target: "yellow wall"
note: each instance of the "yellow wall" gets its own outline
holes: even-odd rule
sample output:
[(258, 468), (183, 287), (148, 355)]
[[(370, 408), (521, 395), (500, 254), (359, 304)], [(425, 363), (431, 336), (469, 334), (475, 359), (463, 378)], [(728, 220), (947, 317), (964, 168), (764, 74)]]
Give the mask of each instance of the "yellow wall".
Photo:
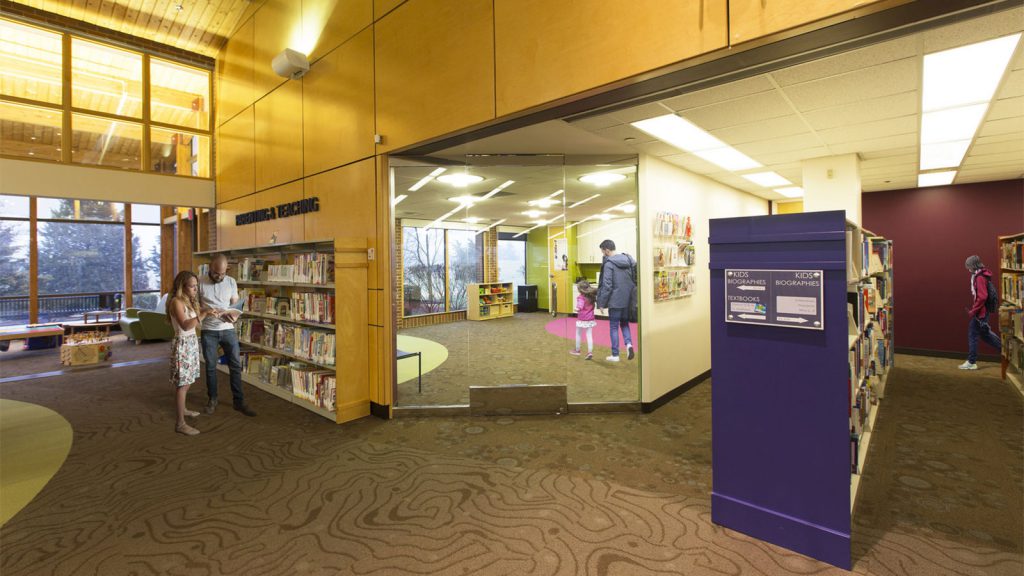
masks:
[(793, 202), (781, 202), (776, 204), (776, 214), (782, 214), (803, 213), (803, 201), (795, 201)]
[[(636, 79), (638, 75), (734, 44), (846, 11), (866, 2), (841, 0), (807, 3), (794, 0), (706, 0), (668, 3), (658, 0), (619, 3), (590, 0), (555, 2), (543, 0), (266, 0), (238, 26), (218, 58), (215, 92), (219, 247), (238, 247), (267, 242), (276, 233), (278, 242), (334, 238), (337, 246), (365, 246), (376, 253), (362, 268), (345, 269), (345, 290), (362, 292), (337, 295), (362, 303), (345, 313), (366, 315), (366, 328), (339, 335), (339, 349), (367, 351), (366, 391), (341, 390), (350, 413), (361, 412), (365, 399), (390, 406), (392, 370), (391, 223), (386, 152), (484, 125), (518, 111), (548, 106)], [(321, 213), (235, 228), (234, 215), (289, 199), (316, 196), (321, 199)], [(275, 76), (269, 65), (273, 57), (287, 47), (309, 54), (312, 67), (304, 77), (295, 81)], [(884, 0), (876, 4), (888, 6), (901, 0)]]

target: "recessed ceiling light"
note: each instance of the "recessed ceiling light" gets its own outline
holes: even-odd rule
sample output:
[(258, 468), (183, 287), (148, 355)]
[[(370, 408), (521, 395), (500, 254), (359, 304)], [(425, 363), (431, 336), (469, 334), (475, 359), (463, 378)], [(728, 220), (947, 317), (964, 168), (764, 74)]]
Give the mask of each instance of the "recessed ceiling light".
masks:
[(675, 147), (695, 155), (726, 170), (736, 171), (760, 168), (761, 164), (723, 142), (689, 121), (675, 114), (669, 114), (632, 123), (633, 126)]
[(922, 100), (922, 110), (926, 112), (970, 104), (988, 102), (994, 94), (1019, 41), (1021, 33), (1011, 35), (925, 55), (923, 63)]
[(619, 206), (619, 210), (625, 213), (635, 213), (636, 211), (636, 206), (632, 204), (627, 204), (620, 207)]
[(955, 170), (926, 173), (919, 174), (918, 179), (918, 187), (924, 187), (942, 185), (947, 185), (952, 183), (957, 173)]
[(775, 172), (759, 172), (761, 173), (745, 174), (742, 177), (754, 183), (767, 188), (784, 187), (793, 185), (792, 183)]
[(920, 170), (928, 170), (942, 168), (954, 168), (960, 165), (971, 143), (970, 139), (960, 141), (935, 143), (933, 144), (924, 144), (921, 146), (920, 159)]
[(471, 184), (477, 183), (485, 180), (481, 176), (463, 173), (454, 173), (450, 174), (447, 174), (437, 177), (438, 181), (449, 184), (455, 187), (463, 188)]
[(586, 174), (579, 177), (578, 180), (582, 182), (595, 185), (600, 187), (604, 187), (616, 182), (624, 181), (627, 177), (623, 174), (611, 172), (593, 172), (595, 173)]
[(789, 187), (778, 188), (774, 189), (775, 192), (785, 197), (790, 198), (795, 198), (804, 196), (804, 190), (800, 187), (793, 186)]
[(605, 221), (612, 219), (612, 215), (607, 213), (603, 213), (597, 216), (597, 218), (598, 218)]
[(922, 114), (921, 135), (921, 143), (925, 144), (972, 139), (988, 108), (988, 104), (984, 103), (930, 112)]

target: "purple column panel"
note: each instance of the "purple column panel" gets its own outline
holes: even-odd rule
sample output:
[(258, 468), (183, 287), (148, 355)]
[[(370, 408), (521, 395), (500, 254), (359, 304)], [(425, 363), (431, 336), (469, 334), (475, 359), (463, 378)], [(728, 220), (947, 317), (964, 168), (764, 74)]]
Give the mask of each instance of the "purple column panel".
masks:
[[(712, 352), (713, 482), (712, 519), (716, 523), (847, 569), (850, 565), (850, 447), (847, 352), (845, 213), (839, 211), (711, 220), (710, 229)], [(784, 269), (824, 271), (824, 331), (725, 323), (724, 269)]]

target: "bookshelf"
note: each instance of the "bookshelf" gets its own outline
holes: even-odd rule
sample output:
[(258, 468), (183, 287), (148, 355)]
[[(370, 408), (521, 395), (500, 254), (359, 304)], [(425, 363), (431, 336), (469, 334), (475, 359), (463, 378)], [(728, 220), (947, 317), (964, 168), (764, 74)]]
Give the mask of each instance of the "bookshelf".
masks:
[[(336, 316), (339, 305), (335, 296), (336, 252), (334, 241), (316, 241), (195, 253), (193, 259), (197, 274), (206, 275), (211, 259), (218, 254), (225, 254), (229, 263), (228, 272), (237, 282), (242, 303), (242, 314), (235, 325), (241, 347), (242, 381), (335, 422), (351, 420), (354, 414), (339, 407)], [(228, 372), (227, 366), (218, 365), (218, 371)]]
[[(769, 216), (716, 219), (710, 221), (710, 240), (712, 367), (716, 384), (712, 389), (713, 522), (849, 570), (851, 564), (850, 536), (853, 507), (883, 397), (894, 345), (893, 243), (846, 221), (843, 210)], [(790, 328), (796, 315), (808, 320)], [(738, 314), (749, 307), (746, 317)]]
[(1000, 291), (999, 326), (1003, 347), (1001, 354), (1001, 375), (1004, 380), (1010, 380), (1020, 392), (1024, 395), (1024, 309), (1024, 243), (1024, 233), (998, 237), (997, 253), (1000, 259), (998, 287)]
[(498, 282), (496, 283), (472, 283), (467, 285), (467, 316), (468, 320), (480, 321), (514, 316), (513, 293), (513, 284), (508, 282)]

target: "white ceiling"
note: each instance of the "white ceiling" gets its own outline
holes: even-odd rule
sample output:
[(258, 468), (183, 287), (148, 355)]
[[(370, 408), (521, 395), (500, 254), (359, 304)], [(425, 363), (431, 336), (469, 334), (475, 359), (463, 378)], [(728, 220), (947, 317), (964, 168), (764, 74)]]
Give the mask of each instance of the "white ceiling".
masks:
[[(801, 160), (853, 152), (860, 155), (862, 188), (867, 192), (917, 187), (923, 54), (1024, 31), (1024, 7), (893, 40), (770, 73), (572, 122), (575, 126), (727, 184), (768, 199), (782, 199), (777, 194), (664, 143), (631, 126), (631, 122), (675, 112), (800, 186), (802, 181)], [(955, 183), (1024, 178), (1024, 51), (1020, 46), (957, 176)]]

